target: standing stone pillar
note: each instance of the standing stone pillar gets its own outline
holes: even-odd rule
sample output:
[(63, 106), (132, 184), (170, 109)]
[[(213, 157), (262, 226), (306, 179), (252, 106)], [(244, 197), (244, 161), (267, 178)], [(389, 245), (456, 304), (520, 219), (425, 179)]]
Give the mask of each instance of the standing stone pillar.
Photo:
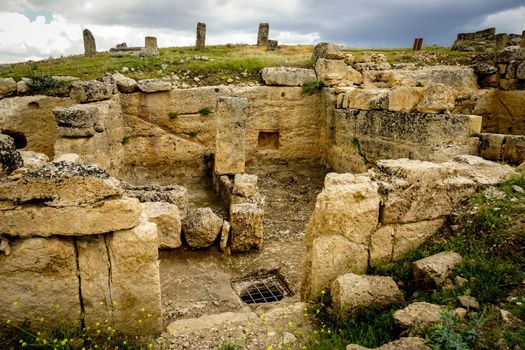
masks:
[(91, 30), (85, 29), (83, 31), (83, 39), (85, 52), (85, 56), (87, 57), (91, 57), (95, 55), (96, 53), (96, 45), (94, 37), (90, 31)]
[(267, 23), (260, 23), (259, 25), (257, 41), (257, 46), (266, 46), (268, 45), (269, 33), (269, 24)]
[(201, 22), (197, 22), (196, 37), (196, 49), (198, 50), (202, 50), (205, 48), (206, 30), (206, 24)]
[(504, 33), (500, 33), (495, 35), (495, 50), (498, 51), (502, 50), (504, 48), (508, 45), (509, 38), (508, 34)]
[(157, 38), (152, 36), (146, 36), (145, 39), (145, 48), (153, 49), (157, 49)]
[(525, 29), (522, 33), (521, 37), (521, 41), (520, 46), (523, 48), (525, 48)]
[(214, 170), (215, 174), (219, 175), (242, 173), (245, 171), (245, 152), (246, 134), (247, 112), (248, 102), (247, 98), (231, 97), (219, 97), (217, 107), (217, 127)]

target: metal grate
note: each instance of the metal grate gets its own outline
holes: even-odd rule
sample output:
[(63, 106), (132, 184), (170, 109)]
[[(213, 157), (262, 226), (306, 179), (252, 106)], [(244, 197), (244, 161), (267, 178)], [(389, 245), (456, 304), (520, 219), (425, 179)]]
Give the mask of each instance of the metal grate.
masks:
[(285, 285), (276, 274), (271, 273), (266, 275), (256, 276), (252, 276), (239, 279), (232, 281), (232, 287), (238, 294), (243, 302), (247, 304), (255, 304), (279, 301), (286, 297), (292, 296), (293, 294)]

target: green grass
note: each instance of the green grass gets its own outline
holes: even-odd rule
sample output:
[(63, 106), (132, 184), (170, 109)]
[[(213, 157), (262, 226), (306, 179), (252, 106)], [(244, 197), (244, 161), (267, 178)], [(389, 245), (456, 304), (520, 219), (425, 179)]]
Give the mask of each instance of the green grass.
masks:
[(176, 119), (178, 117), (179, 113), (177, 112), (169, 112), (168, 115), (169, 119)]
[(324, 86), (323, 82), (315, 80), (308, 80), (307, 82), (306, 80), (302, 86), (302, 89), (303, 93), (313, 94), (314, 92), (322, 90)]
[[(500, 348), (497, 343), (502, 342), (512, 349), (516, 345), (525, 344), (525, 324), (513, 325), (502, 322), (498, 307), (505, 308), (525, 323), (525, 285), (521, 284), (525, 277), (525, 195), (512, 190), (513, 184), (525, 188), (525, 177), (518, 176), (497, 187), (501, 196), (488, 195), (492, 192), (479, 191), (462, 211), (450, 219), (448, 227), (414, 251), (401, 261), (392, 263), (382, 263), (370, 270), (368, 274), (388, 275), (401, 284), (405, 297), (405, 303), (396, 309), (418, 300), (444, 305), (452, 310), (458, 307), (457, 295), (471, 295), (479, 300), (481, 307), (478, 313), (470, 312), (465, 321), (460, 324), (446, 315), (442, 325), (426, 330), (421, 334), (437, 349), (489, 349)], [(317, 336), (312, 339), (311, 349), (344, 349), (346, 344), (355, 343), (369, 347), (375, 347), (399, 337), (400, 330), (395, 327), (392, 317), (394, 309), (378, 310), (346, 314), (331, 312), (329, 298), (323, 298), (310, 310), (318, 322)], [(451, 277), (460, 276), (468, 280), (464, 285), (428, 290), (418, 290), (412, 278), (410, 268), (411, 262), (450, 249), (463, 255), (463, 260)], [(512, 301), (507, 300), (509, 294), (515, 296)]]
[(208, 107), (204, 107), (200, 109), (199, 112), (202, 116), (208, 116), (211, 112), (210, 108)]

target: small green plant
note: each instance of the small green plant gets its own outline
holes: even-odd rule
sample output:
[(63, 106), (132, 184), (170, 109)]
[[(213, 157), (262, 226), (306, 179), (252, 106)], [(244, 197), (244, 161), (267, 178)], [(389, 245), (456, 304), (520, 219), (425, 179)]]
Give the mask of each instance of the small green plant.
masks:
[(210, 108), (208, 107), (204, 107), (199, 110), (199, 113), (204, 116), (208, 116), (211, 112)]
[(124, 145), (128, 144), (130, 140), (130, 137), (128, 136), (124, 136), (122, 139), (121, 144)]
[(176, 119), (178, 117), (179, 113), (180, 112), (169, 112), (168, 115), (169, 118), (172, 119)]
[(359, 139), (357, 137), (353, 137), (351, 143), (352, 141), (352, 143), (356, 149), (362, 160), (364, 164), (368, 164), (369, 162), (366, 156), (367, 155), (364, 155), (361, 149), (361, 147)]
[(424, 86), (423, 83), (418, 81), (415, 86), (418, 87), (423, 87)]
[(239, 345), (232, 343), (228, 343), (221, 345), (219, 348), (219, 350), (239, 350), (241, 347)]
[(466, 324), (461, 323), (458, 318), (454, 313), (454, 311), (445, 309), (442, 312), (441, 316), (442, 322), (434, 326), (431, 331), (427, 334), (426, 338), (427, 344), (436, 350), (470, 350), (481, 334), (481, 329), (484, 322), (483, 317), (475, 318), (472, 319)]
[(63, 85), (59, 81), (55, 80), (51, 75), (43, 72), (39, 70), (36, 66), (32, 66), (30, 70), (28, 71), (28, 75), (30, 79), (29, 88), (34, 92), (42, 92), (59, 88)]
[(304, 82), (302, 86), (302, 91), (305, 93), (311, 94), (315, 92), (316, 91), (320, 91), (323, 89), (324, 85), (321, 81), (313, 80), (308, 80)]
[(197, 137), (198, 133), (197, 131), (191, 131), (186, 134), (191, 138), (193, 138)]

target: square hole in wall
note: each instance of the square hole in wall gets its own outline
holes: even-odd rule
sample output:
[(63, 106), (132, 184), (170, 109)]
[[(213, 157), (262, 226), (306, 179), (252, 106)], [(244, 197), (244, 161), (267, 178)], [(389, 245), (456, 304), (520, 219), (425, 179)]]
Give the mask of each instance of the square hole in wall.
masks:
[(254, 304), (274, 302), (282, 300), (285, 297), (293, 296), (293, 293), (288, 289), (279, 276), (273, 273), (264, 275), (247, 277), (235, 280), (232, 280), (232, 287), (238, 294), (243, 302), (247, 304)]
[(275, 150), (279, 148), (279, 132), (277, 131), (260, 131), (258, 135), (258, 148), (261, 149), (266, 149)]

